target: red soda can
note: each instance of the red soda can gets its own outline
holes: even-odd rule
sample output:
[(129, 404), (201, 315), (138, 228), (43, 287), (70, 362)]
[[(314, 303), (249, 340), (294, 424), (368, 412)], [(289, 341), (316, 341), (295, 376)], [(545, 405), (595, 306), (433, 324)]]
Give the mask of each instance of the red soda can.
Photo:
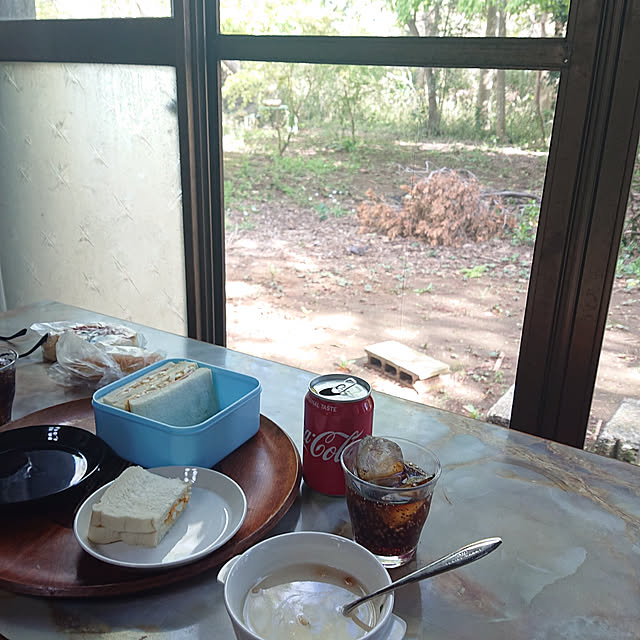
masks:
[(370, 385), (359, 377), (342, 374), (330, 374), (317, 377), (311, 381), (305, 398), (303, 452), (303, 475), (305, 483), (315, 490), (325, 494), (338, 496), (345, 495), (345, 483), (340, 461), (341, 452), (351, 442), (359, 440), (372, 433), (374, 403), (372, 398)]

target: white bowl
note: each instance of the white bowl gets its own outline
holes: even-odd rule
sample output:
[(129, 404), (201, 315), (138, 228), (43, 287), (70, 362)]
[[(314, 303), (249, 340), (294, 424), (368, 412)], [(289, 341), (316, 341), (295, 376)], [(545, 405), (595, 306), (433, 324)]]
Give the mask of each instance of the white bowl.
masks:
[[(372, 553), (351, 540), (331, 534), (319, 532), (293, 532), (268, 538), (228, 561), (219, 572), (218, 581), (223, 584), (225, 605), (238, 640), (262, 640), (244, 624), (242, 612), (245, 598), (250, 589), (263, 577), (288, 566), (303, 564), (315, 564), (324, 565), (352, 575), (369, 592), (390, 584), (391, 579), (387, 571)], [(394, 598), (393, 593), (381, 597), (382, 609), (375, 625), (361, 640), (402, 640), (407, 627), (404, 621), (392, 614)]]

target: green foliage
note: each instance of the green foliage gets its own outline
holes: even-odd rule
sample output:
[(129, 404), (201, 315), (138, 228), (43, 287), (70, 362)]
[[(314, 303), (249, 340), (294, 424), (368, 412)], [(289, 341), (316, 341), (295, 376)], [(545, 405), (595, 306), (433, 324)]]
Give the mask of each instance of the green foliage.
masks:
[(507, 11), (512, 14), (526, 14), (528, 9), (533, 9), (536, 14), (540, 15), (549, 14), (555, 24), (555, 35), (560, 36), (564, 35), (568, 18), (570, 0), (508, 0), (507, 5)]
[(473, 404), (468, 404), (464, 406), (464, 409), (468, 412), (470, 417), (474, 419), (480, 419), (481, 417), (481, 412), (479, 409), (475, 408)]
[(460, 269), (460, 273), (461, 273), (464, 279), (470, 279), (479, 278), (486, 274), (489, 269), (489, 265), (476, 265), (470, 268), (464, 268)]
[(417, 12), (421, 9), (425, 10), (429, 8), (431, 1), (429, 0), (387, 0), (387, 4), (393, 11), (396, 14), (399, 25), (403, 25), (416, 17)]
[(357, 144), (354, 139), (350, 138), (345, 138), (340, 142), (339, 149), (349, 152), (355, 151)]
[(636, 279), (640, 278), (640, 256), (639, 256), (632, 260), (628, 255), (619, 258), (618, 265), (618, 272), (621, 277), (627, 276)]
[[(311, 129), (323, 130), (322, 145), (346, 151), (356, 159), (369, 131), (379, 131), (381, 127), (394, 131), (398, 137), (432, 138), (436, 135), (446, 138), (496, 144), (496, 97), (492, 91), (488, 105), (488, 127), (478, 130), (475, 125), (478, 73), (477, 69), (432, 69), (429, 76), (434, 83), (428, 89), (421, 69), (350, 65), (335, 66), (241, 61), (237, 72), (229, 71), (222, 88), (225, 126), (251, 150), (282, 156), (294, 153), (296, 136)], [(351, 0), (287, 0), (248, 4), (239, 0), (224, 0), (222, 15), (224, 32), (263, 34), (342, 34), (348, 20), (359, 12), (365, 25), (366, 9), (389, 12), (389, 16), (405, 27), (412, 21), (424, 33), (428, 19), (432, 20), (436, 35), (484, 35), (487, 0), (379, 0), (379, 4), (359, 4)], [(500, 141), (525, 148), (547, 150), (554, 113), (558, 74), (545, 71), (506, 70), (506, 139)], [(569, 0), (505, 0), (502, 4), (509, 15), (509, 36), (530, 36), (538, 33), (540, 20), (547, 20), (549, 35), (564, 31)], [(427, 97), (433, 89), (439, 117), (437, 131), (429, 131), (433, 106)], [(535, 102), (536, 86), (540, 88), (540, 101)], [(491, 71), (491, 82), (495, 87), (495, 71)]]
[(516, 223), (512, 231), (514, 243), (522, 245), (533, 245), (536, 237), (539, 214), (539, 205), (534, 203), (529, 203), (520, 208)]
[[(226, 124), (237, 131), (248, 147), (281, 155), (289, 149), (299, 130), (315, 128), (325, 131), (323, 144), (327, 145), (327, 134), (334, 137), (336, 147), (353, 153), (361, 143), (368, 130), (392, 129), (405, 137), (409, 134), (418, 138), (433, 137), (426, 129), (428, 118), (427, 107), (410, 69), (396, 68), (243, 62), (241, 71), (228, 77), (223, 87), (223, 102)], [(460, 69), (440, 70), (436, 77), (441, 115), (440, 136), (462, 140), (493, 143), (495, 139), (495, 117), (490, 103), (490, 129), (478, 131), (474, 121), (477, 74), (474, 70)], [(535, 72), (514, 70), (506, 73), (507, 142), (521, 147), (544, 150), (548, 148), (548, 137), (542, 138), (533, 97), (536, 79)], [(547, 133), (551, 132), (558, 76), (544, 73), (542, 115)]]
[(629, 198), (617, 264), (616, 274), (618, 278), (627, 278), (626, 288), (636, 288), (640, 286), (640, 149), (639, 149), (632, 177)]
[(419, 295), (426, 293), (431, 293), (433, 289), (433, 283), (430, 283), (425, 287), (412, 290)]
[(239, 165), (233, 172), (234, 176), (232, 180), (228, 178), (224, 180), (225, 209), (234, 209), (242, 204), (245, 199), (249, 197), (256, 177), (255, 171), (247, 157), (243, 157)]
[(319, 202), (314, 204), (314, 208), (318, 215), (320, 220), (323, 221), (330, 217), (337, 218), (341, 218), (351, 214), (349, 210), (345, 208), (338, 203), (327, 202)]
[[(98, 3), (93, 2), (89, 3), (84, 0), (80, 0), (61, 2), (57, 0), (34, 0), (37, 19), (56, 19), (93, 18), (116, 18), (152, 16), (171, 16), (172, 0), (155, 0), (151, 3), (146, 3), (144, 11), (137, 0), (102, 0)], [(90, 5), (88, 9), (86, 5)]]
[[(625, 285), (628, 290), (635, 289), (640, 287), (640, 255), (638, 255), (623, 249), (620, 256), (618, 258), (616, 272), (616, 277), (620, 279), (626, 279)], [(637, 252), (637, 246), (634, 251)]]
[(245, 0), (221, 0), (221, 32), (226, 33), (264, 35), (269, 34), (280, 34), (313, 35), (320, 33), (329, 35), (338, 33), (334, 25), (336, 20), (328, 8), (323, 15), (319, 14), (316, 0), (268, 0), (250, 3)]

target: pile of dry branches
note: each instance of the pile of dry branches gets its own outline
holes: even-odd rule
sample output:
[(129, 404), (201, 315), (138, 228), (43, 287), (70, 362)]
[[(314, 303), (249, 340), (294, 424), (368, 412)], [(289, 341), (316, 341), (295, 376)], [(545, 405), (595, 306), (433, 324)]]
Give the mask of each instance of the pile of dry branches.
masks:
[(432, 246), (459, 246), (467, 242), (487, 240), (514, 226), (514, 217), (503, 204), (500, 199), (483, 192), (477, 179), (471, 173), (446, 169), (435, 170), (411, 187), (405, 186), (401, 206), (391, 204), (370, 190), (366, 193), (369, 200), (359, 204), (358, 215), (363, 231), (381, 232), (391, 237), (419, 237)]

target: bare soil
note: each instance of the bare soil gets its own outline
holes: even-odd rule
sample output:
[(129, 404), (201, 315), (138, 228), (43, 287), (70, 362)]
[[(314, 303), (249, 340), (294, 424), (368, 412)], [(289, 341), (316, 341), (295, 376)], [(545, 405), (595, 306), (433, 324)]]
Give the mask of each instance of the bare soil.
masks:
[[(337, 371), (349, 372), (367, 379), (376, 390), (484, 420), (488, 411), (514, 382), (532, 257), (532, 246), (515, 243), (510, 235), (481, 243), (469, 242), (458, 248), (429, 246), (415, 238), (389, 238), (381, 234), (361, 231), (355, 211), (370, 187), (391, 200), (401, 194), (401, 187), (423, 171), (426, 163), (469, 168), (469, 159), (447, 148), (418, 161), (415, 150), (408, 159), (387, 154), (374, 169), (372, 163), (348, 177), (348, 187), (336, 190), (299, 179), (295, 186), (309, 194), (307, 207), (269, 183), (270, 166), (267, 158), (255, 158), (255, 183), (251, 193), (227, 206), (227, 335), (229, 348), (303, 368), (319, 374)], [(625, 397), (640, 397), (640, 289), (627, 287), (624, 279), (615, 282), (586, 445), (588, 447)], [(395, 340), (448, 365), (450, 372), (413, 385), (401, 383), (368, 365), (364, 347), (386, 340)], [(491, 154), (473, 164), (474, 173), (487, 188), (541, 192), (546, 159), (535, 154)], [(226, 178), (233, 179), (238, 169), (230, 156)], [(332, 215), (337, 201), (345, 215)], [(327, 159), (339, 168), (338, 153)]]

